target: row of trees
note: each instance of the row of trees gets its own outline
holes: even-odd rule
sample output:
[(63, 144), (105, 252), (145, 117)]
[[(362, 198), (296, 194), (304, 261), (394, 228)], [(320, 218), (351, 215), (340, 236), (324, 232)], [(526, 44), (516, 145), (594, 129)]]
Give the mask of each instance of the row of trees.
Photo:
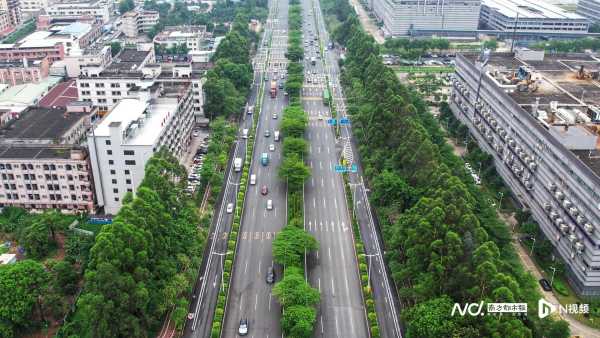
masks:
[[(353, 15), (334, 31), (335, 39), (347, 49), (342, 76), (355, 136), (360, 143), (359, 153), (373, 192), (371, 198), (380, 220), (388, 263), (402, 303), (406, 305), (403, 316), (405, 321), (407, 337), (509, 337), (568, 337), (569, 331), (567, 323), (547, 318), (541, 320), (534, 315), (539, 297), (534, 279), (522, 269), (511, 245), (511, 238), (506, 226), (498, 220), (494, 210), (481, 196), (472, 182), (460, 180), (465, 171), (460, 159), (453, 155), (438, 124), (428, 112), (427, 106), (417, 93), (401, 84), (393, 72), (382, 64), (379, 48), (370, 36), (362, 30), (358, 21)], [(493, 317), (487, 316), (478, 318), (451, 316), (453, 303), (480, 302), (525, 302), (529, 303), (530, 315), (526, 319), (512, 316)]]
[(316, 319), (316, 306), (320, 301), (319, 291), (311, 287), (305, 278), (304, 263), (304, 255), (318, 248), (318, 244), (315, 238), (304, 230), (303, 205), (303, 183), (310, 175), (310, 170), (304, 163), (303, 159), (308, 147), (304, 135), (309, 121), (301, 106), (300, 95), (303, 79), (303, 70), (300, 62), (303, 57), (303, 49), (301, 43), (301, 7), (296, 3), (289, 6), (288, 21), (290, 38), (288, 42), (288, 78), (286, 85), (291, 103), (284, 110), (280, 129), (285, 137), (283, 143), (283, 160), (279, 170), (279, 177), (287, 182), (288, 194), (288, 223), (276, 237), (272, 246), (274, 262), (284, 267), (283, 278), (274, 286), (273, 293), (284, 309), (281, 321), (282, 330), (287, 337), (296, 338), (306, 338), (311, 337)]
[(206, 234), (198, 228), (197, 210), (192, 200), (184, 191), (187, 176), (185, 168), (179, 165), (179, 161), (165, 150), (161, 150), (147, 162), (144, 179), (133, 196), (130, 192), (124, 197), (122, 208), (110, 224), (104, 226), (91, 250), (90, 259), (84, 280), (85, 284), (84, 291), (78, 300), (76, 311), (58, 335), (64, 337), (80, 336), (85, 337), (144, 337), (159, 328), (167, 312), (173, 309), (172, 316), (178, 329), (183, 326), (189, 305), (188, 300), (192, 285), (196, 278)]
[(205, 98), (204, 111), (211, 119), (218, 116), (231, 117), (241, 112), (253, 81), (253, 71), (250, 58), (250, 52), (258, 38), (256, 34), (248, 29), (248, 16), (239, 13), (234, 22), (231, 30), (221, 42), (218, 47), (213, 58), (215, 65), (207, 74), (207, 80), (204, 86)]
[(421, 39), (394, 38), (396, 39), (386, 39), (386, 40), (383, 46), (385, 52), (388, 52), (406, 59), (417, 59), (422, 55), (430, 51), (439, 51), (448, 49), (450, 46), (449, 40), (440, 38)]
[(567, 52), (582, 52), (588, 50), (596, 51), (600, 49), (600, 39), (596, 38), (577, 38), (579, 39), (565, 40), (553, 40), (541, 42), (534, 45), (534, 49), (535, 48), (545, 49), (547, 51), (564, 53)]

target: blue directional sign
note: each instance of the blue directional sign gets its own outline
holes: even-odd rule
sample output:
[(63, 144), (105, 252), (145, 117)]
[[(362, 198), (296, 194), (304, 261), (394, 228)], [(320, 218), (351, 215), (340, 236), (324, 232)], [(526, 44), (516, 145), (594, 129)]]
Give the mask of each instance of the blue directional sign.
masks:
[(357, 164), (352, 164), (350, 168), (350, 170), (352, 173), (356, 173), (358, 170)]
[(328, 119), (327, 122), (330, 125), (335, 126), (337, 121), (336, 119)]
[(336, 165), (335, 168), (335, 172), (338, 173), (345, 173), (349, 170), (348, 169), (346, 166), (342, 165)]
[(345, 118), (341, 118), (340, 121), (340, 125), (348, 125), (350, 124), (350, 120), (348, 118), (344, 117)]

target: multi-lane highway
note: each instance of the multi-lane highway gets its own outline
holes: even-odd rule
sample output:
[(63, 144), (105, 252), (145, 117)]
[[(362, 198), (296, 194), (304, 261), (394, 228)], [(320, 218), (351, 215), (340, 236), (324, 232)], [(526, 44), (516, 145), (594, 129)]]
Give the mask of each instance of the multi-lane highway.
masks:
[[(357, 154), (357, 146), (351, 132), (351, 128), (347, 126), (341, 126), (338, 150), (342, 148), (342, 153), (348, 162), (356, 164), (358, 168), (358, 172), (349, 174), (350, 187), (353, 197), (354, 204), (351, 208), (351, 212), (355, 213), (359, 225), (370, 270), (370, 283), (375, 301), (375, 307), (378, 317), (380, 337), (401, 337), (401, 326), (399, 320), (399, 307), (397, 294), (384, 263), (383, 250), (383, 243), (370, 207), (366, 188), (363, 179), (361, 166)], [(324, 57), (325, 69), (328, 79), (335, 108), (338, 113), (339, 117), (346, 117), (346, 108), (344, 95), (339, 80), (338, 61), (340, 57), (339, 50), (325, 50)], [(322, 15), (319, 0), (304, 0), (312, 3), (320, 37), (324, 46), (330, 41)]]
[[(225, 315), (222, 337), (237, 337), (240, 319), (247, 319), (249, 326), (248, 337), (262, 338), (281, 337), (280, 319), (281, 315), (281, 308), (272, 294), (273, 285), (266, 282), (267, 269), (273, 266), (272, 249), (272, 242), (275, 236), (286, 223), (287, 190), (284, 182), (279, 179), (277, 174), (281, 159), (281, 141), (274, 141), (274, 132), (278, 130), (283, 110), (287, 103), (287, 98), (279, 87), (276, 98), (271, 98), (269, 91), (271, 81), (275, 80), (278, 84), (283, 83), (287, 64), (285, 53), (287, 49), (288, 9), (287, 0), (272, 0), (273, 15), (268, 26), (271, 41), (268, 60), (265, 66), (265, 89), (262, 108), (260, 114), (256, 135), (254, 152), (249, 175), (256, 175), (256, 185), (250, 185), (247, 191), (241, 226), (239, 232), (239, 241), (232, 273), (232, 280)], [(267, 166), (262, 165), (260, 159), (262, 153), (267, 153), (270, 158)], [(272, 200), (273, 206), (272, 210), (267, 210), (267, 200)], [(281, 278), (281, 271), (276, 268), (276, 279)], [(270, 151), (271, 144), (275, 149)], [(266, 188), (267, 194), (262, 190)]]
[[(312, 1), (304, 0), (302, 4), (303, 8), (303, 34), (305, 54), (305, 83), (303, 87), (303, 106), (309, 117), (309, 124), (306, 135), (309, 143), (309, 152), (306, 160), (312, 171), (312, 176), (304, 185), (305, 213), (305, 228), (319, 241), (319, 250), (307, 258), (308, 275), (310, 284), (320, 290), (321, 300), (314, 337), (344, 338), (349, 337), (364, 338), (369, 336), (353, 239), (352, 229), (341, 175), (334, 170), (336, 164), (340, 163), (342, 144), (336, 140), (334, 129), (326, 122), (331, 116), (330, 108), (323, 102), (322, 94), (327, 87), (326, 69), (320, 53), (320, 42), (327, 44), (316, 25)], [(311, 65), (314, 57), (315, 64)]]
[[(243, 114), (240, 119), (239, 136), (235, 145), (233, 155), (226, 169), (224, 187), (217, 202), (207, 246), (200, 269), (200, 274), (195, 286), (190, 311), (193, 315), (192, 319), (187, 321), (184, 333), (185, 337), (203, 338), (210, 336), (213, 319), (219, 290), (222, 286), (221, 281), (228, 237), (232, 225), (233, 215), (226, 212), (227, 203), (235, 203), (241, 177), (241, 172), (233, 171), (232, 158), (238, 157), (244, 159), (246, 155), (246, 139), (241, 137), (243, 129), (253, 128), (253, 119), (251, 114)], [(272, 17), (277, 11), (277, 4), (271, 3), (269, 7), (269, 17), (256, 55), (253, 61), (255, 71), (254, 75), (255, 79), (248, 102), (249, 107), (257, 104), (259, 87), (262, 80), (264, 68), (267, 63), (269, 42), (272, 32), (271, 27), (273, 22)], [(249, 192), (253, 192), (251, 188)]]

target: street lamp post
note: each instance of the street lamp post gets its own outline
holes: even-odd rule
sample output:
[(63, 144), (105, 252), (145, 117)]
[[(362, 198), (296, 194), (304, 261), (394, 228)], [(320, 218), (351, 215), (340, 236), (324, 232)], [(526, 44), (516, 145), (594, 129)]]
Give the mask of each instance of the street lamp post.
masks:
[(232, 252), (230, 251), (225, 252), (227, 253), (223, 253), (213, 252), (213, 254), (220, 256), (221, 256), (221, 289), (223, 293), (225, 292), (224, 289), (224, 259), (223, 257)]
[(369, 255), (364, 255), (369, 258), (368, 269), (368, 285), (369, 289), (371, 288), (370, 285), (371, 265), (372, 267), (371, 258), (371, 257), (375, 256), (379, 256), (379, 254), (373, 254)]
[(500, 197), (499, 200), (499, 206), (500, 210), (502, 208), (502, 204), (503, 192), (499, 192)]
[(549, 267), (550, 270), (551, 268), (553, 272), (551, 278), (550, 285), (552, 286), (555, 275), (556, 269), (554, 266), (550, 266), (552, 267)]
[(531, 238), (533, 242), (532, 241), (532, 246), (530, 252), (530, 256), (532, 256), (536, 240), (535, 236), (531, 236)]

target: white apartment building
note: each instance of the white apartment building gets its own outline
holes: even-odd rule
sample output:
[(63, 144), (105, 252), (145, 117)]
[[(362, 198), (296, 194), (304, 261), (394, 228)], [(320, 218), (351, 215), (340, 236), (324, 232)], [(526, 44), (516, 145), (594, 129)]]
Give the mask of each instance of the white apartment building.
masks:
[(133, 38), (137, 37), (140, 33), (146, 33), (159, 22), (159, 14), (157, 11), (145, 10), (139, 11), (135, 10), (123, 14), (121, 20), (122, 22), (120, 28), (124, 35), (129, 38)]
[(135, 193), (144, 177), (145, 165), (155, 152), (165, 149), (177, 157), (181, 156), (187, 149), (191, 141), (191, 131), (193, 127), (193, 118), (192, 93), (190, 84), (161, 84), (136, 92), (136, 98), (123, 99), (102, 119), (88, 136), (88, 143), (98, 205), (103, 208), (106, 214), (117, 214), (122, 204), (122, 200), (127, 192)]
[(589, 24), (588, 20), (582, 16), (574, 13), (568, 12), (554, 5), (543, 2), (534, 2), (526, 0), (483, 0), (481, 10), (480, 22), (490, 29), (513, 32), (568, 33), (587, 33)]
[(373, 0), (373, 9), (376, 15), (384, 24), (383, 28), (385, 33), (394, 37), (399, 36), (408, 36), (411, 30), (476, 30), (478, 26), (480, 12), (481, 0), (458, 0), (436, 1), (406, 0)]
[(102, 0), (91, 0), (87, 1), (75, 1), (71, 2), (57, 3), (50, 5), (46, 8), (46, 12), (50, 17), (59, 18), (66, 17), (68, 18), (80, 16), (93, 16), (102, 23), (107, 23), (110, 18), (110, 7)]
[(45, 10), (48, 6), (48, 0), (20, 0), (20, 8), (22, 17), (24, 21), (35, 16), (43, 10)]
[(55, 61), (51, 67), (51, 73), (53, 74), (66, 76), (71, 78), (75, 78), (81, 75), (82, 68), (86, 66), (95, 65), (102, 67), (106, 67), (112, 61), (111, 46), (103, 46), (98, 49), (85, 49), (81, 55), (67, 55), (63, 60)]
[(139, 51), (131, 49), (125, 49), (113, 59), (109, 66), (93, 65), (83, 66), (81, 75), (77, 79), (78, 92), (80, 100), (89, 102), (98, 107), (102, 113), (108, 112), (121, 100), (129, 97), (141, 89), (146, 89), (163, 83), (172, 84), (192, 84), (193, 100), (193, 111), (197, 118), (202, 117), (202, 107), (203, 103), (202, 84), (203, 71), (195, 71), (191, 63), (178, 64), (174, 63), (166, 64), (155, 64), (153, 49), (146, 51)]
[(186, 45), (188, 51), (198, 52), (205, 49), (204, 46), (205, 38), (207, 35), (206, 26), (178, 26), (174, 27), (166, 27), (158, 34), (154, 38), (154, 43), (163, 48), (170, 48), (181, 45)]

